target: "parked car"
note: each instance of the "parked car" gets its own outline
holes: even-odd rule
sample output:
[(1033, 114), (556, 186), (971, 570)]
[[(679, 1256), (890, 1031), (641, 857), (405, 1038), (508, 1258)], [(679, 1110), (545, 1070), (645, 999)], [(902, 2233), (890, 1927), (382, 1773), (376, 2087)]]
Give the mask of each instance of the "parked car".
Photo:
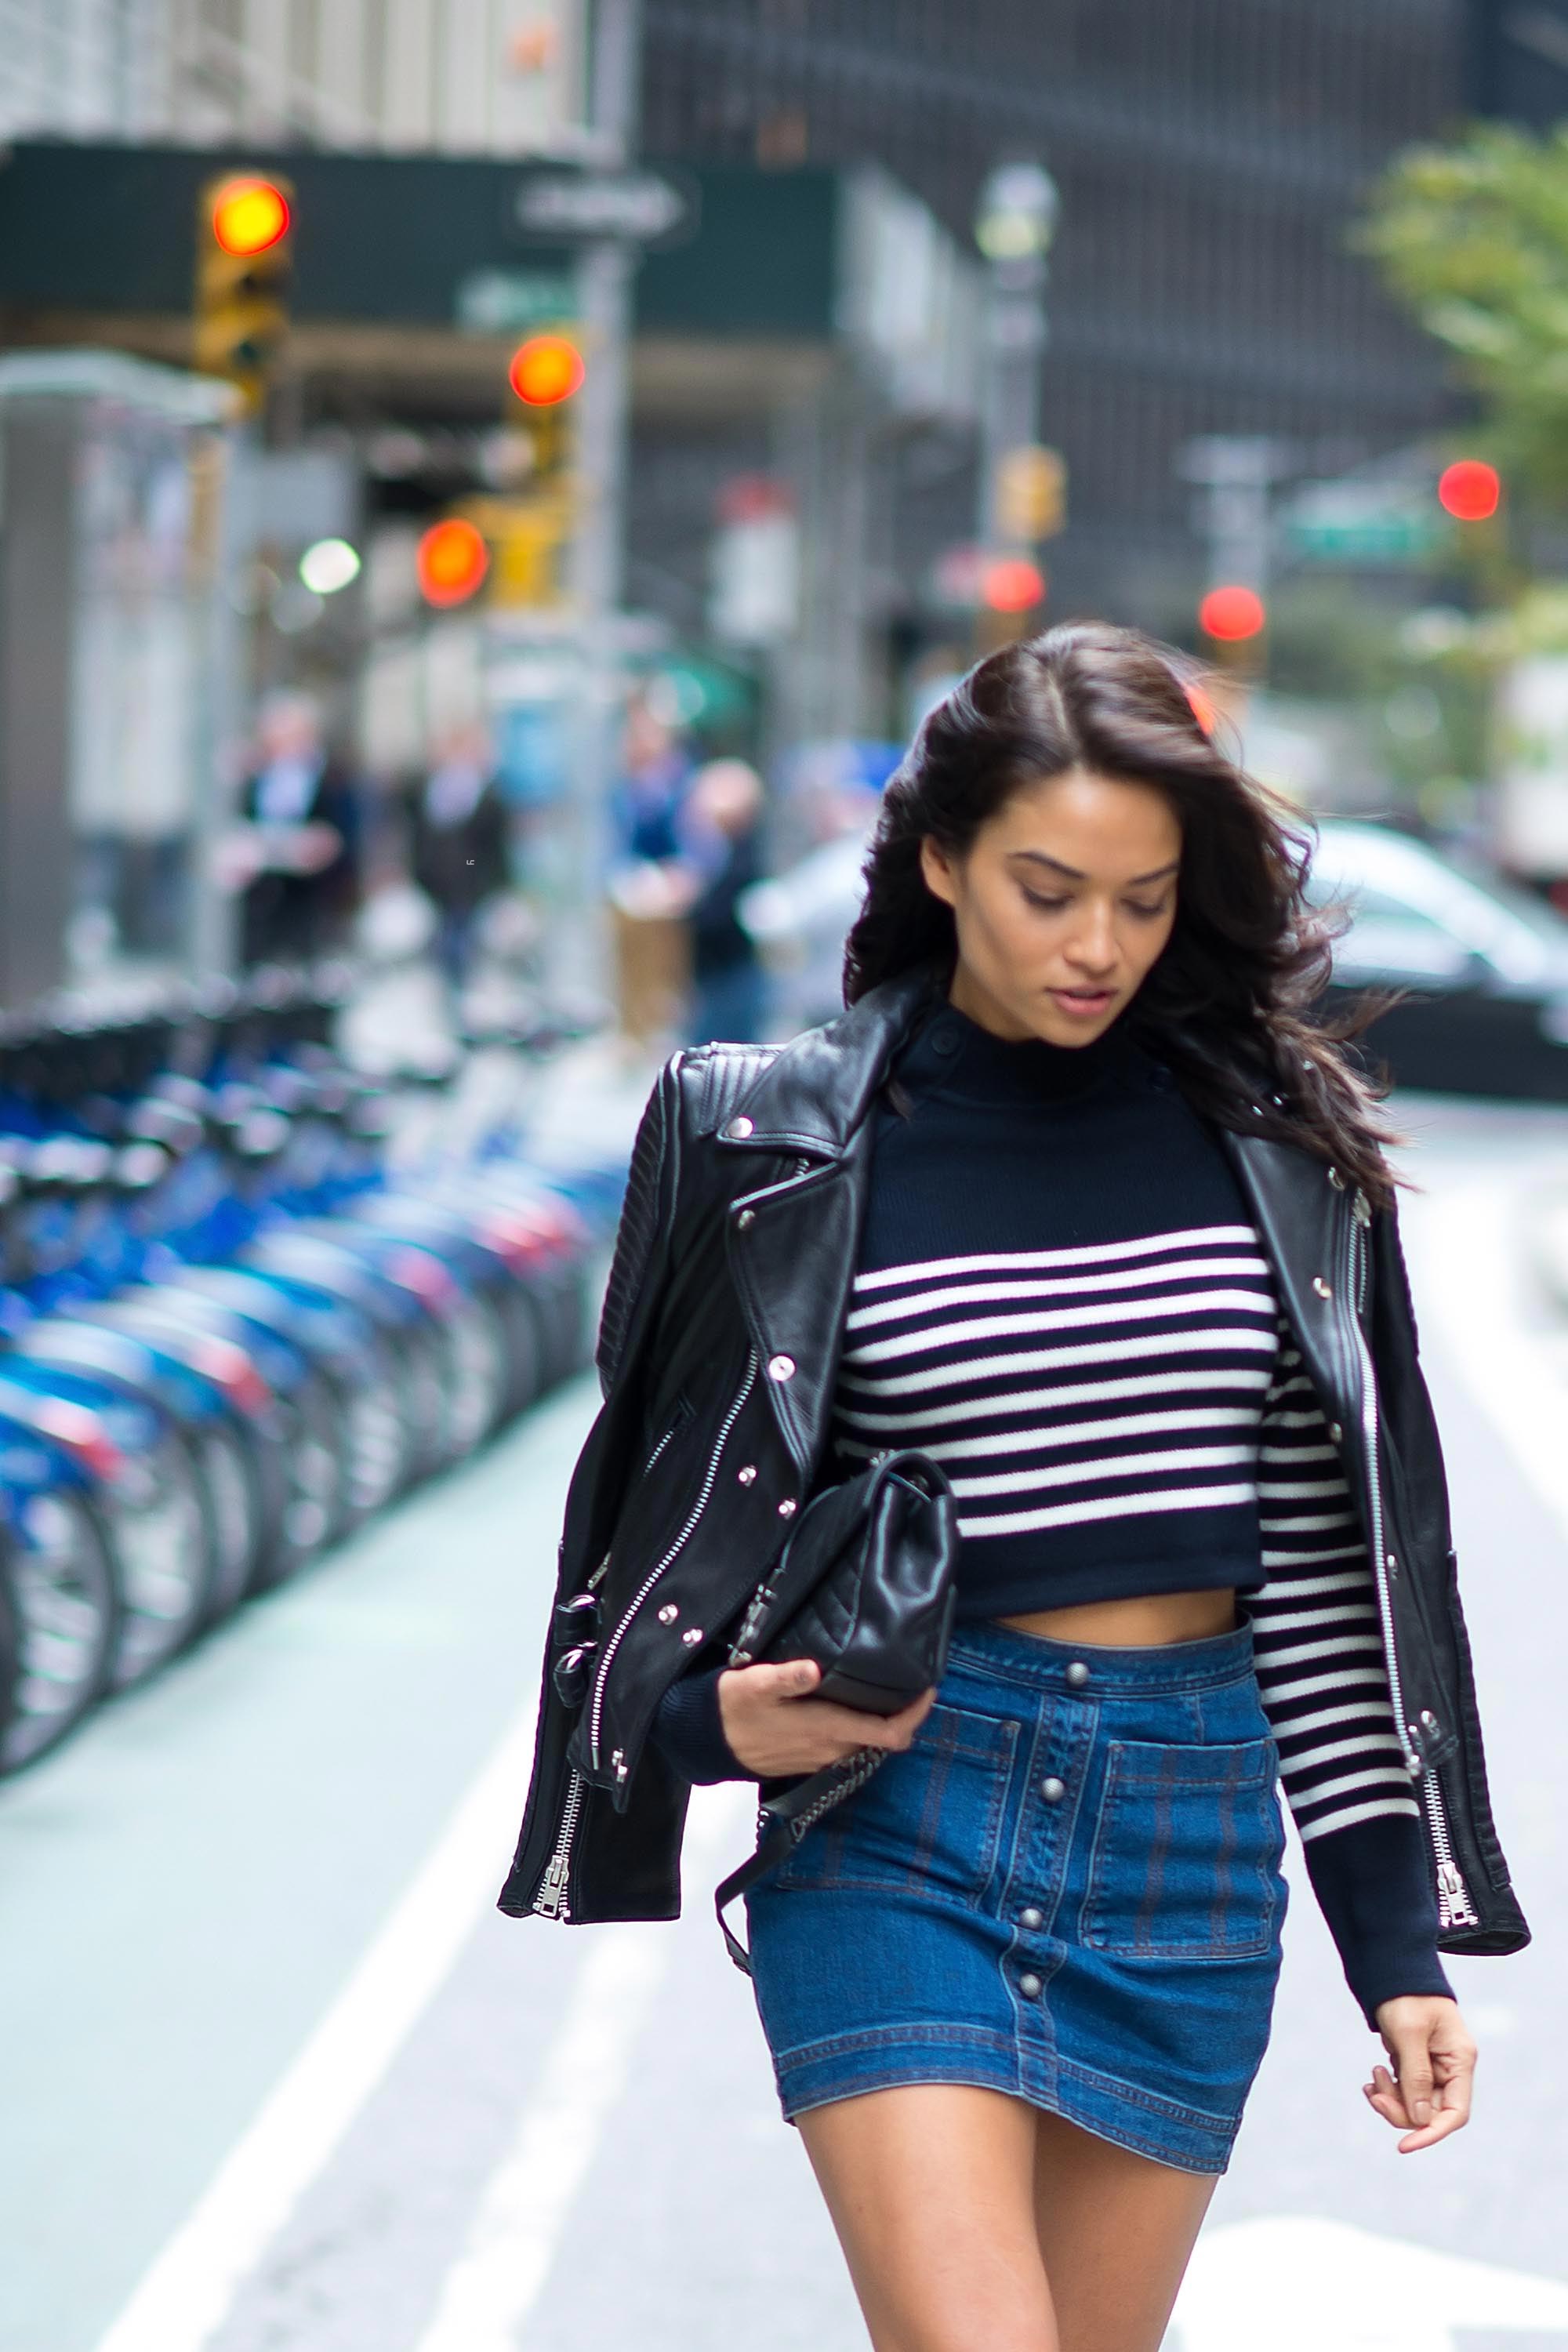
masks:
[(1368, 989), (1407, 988), (1412, 993), (1376, 1020), (1362, 1048), (1370, 1062), (1386, 1064), (1397, 1086), (1463, 1094), (1568, 1100), (1568, 923), (1550, 905), (1484, 869), (1470, 867), (1412, 837), (1371, 824), (1325, 820), (1313, 858), (1309, 893), (1316, 901), (1345, 902), (1352, 919), (1337, 946), (1324, 1011), (1336, 1013)]

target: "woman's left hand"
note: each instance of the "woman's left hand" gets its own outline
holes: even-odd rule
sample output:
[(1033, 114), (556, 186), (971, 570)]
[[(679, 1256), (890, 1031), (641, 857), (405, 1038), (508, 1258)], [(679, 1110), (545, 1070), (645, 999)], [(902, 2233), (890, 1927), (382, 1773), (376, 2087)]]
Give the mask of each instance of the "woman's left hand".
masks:
[(1375, 2020), (1394, 2071), (1378, 2063), (1363, 2091), (1372, 2107), (1404, 2136), (1398, 2144), (1400, 2153), (1411, 2153), (1433, 2145), (1462, 2127), (1468, 2121), (1477, 2051), (1455, 2000), (1438, 1996), (1401, 1996), (1379, 2004)]

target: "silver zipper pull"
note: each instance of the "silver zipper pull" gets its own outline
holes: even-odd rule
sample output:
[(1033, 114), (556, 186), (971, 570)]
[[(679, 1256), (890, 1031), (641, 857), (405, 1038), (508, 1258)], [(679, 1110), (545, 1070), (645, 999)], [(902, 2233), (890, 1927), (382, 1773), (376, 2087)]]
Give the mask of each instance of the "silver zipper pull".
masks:
[(1370, 1225), (1372, 1219), (1372, 1211), (1369, 1200), (1364, 1191), (1357, 1189), (1352, 1201), (1352, 1213), (1357, 1222), (1363, 1225)]
[(1457, 1866), (1451, 1861), (1437, 1864), (1436, 1877), (1439, 1898), (1439, 1925), (1445, 1928), (1477, 1926), (1479, 1922), (1464, 1881)]
[(559, 1920), (565, 1908), (569, 1857), (565, 1852), (558, 1852), (551, 1860), (532, 1906), (534, 1914)]

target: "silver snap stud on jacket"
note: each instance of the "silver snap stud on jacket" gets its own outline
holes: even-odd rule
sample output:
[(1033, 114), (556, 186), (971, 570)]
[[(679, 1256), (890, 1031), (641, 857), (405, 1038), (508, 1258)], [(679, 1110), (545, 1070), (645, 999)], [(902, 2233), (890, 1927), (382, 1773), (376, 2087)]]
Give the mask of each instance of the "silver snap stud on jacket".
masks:
[(1318, 1295), (1326, 1300), (1332, 1296), (1331, 1286), (1321, 1276), (1314, 1276), (1311, 1286)]
[(1066, 1793), (1064, 1782), (1058, 1778), (1052, 1776), (1044, 1779), (1040, 1784), (1040, 1794), (1047, 1802), (1053, 1804), (1059, 1802)]
[(777, 1507), (779, 1516), (786, 1518), (794, 1517), (798, 1506), (794, 1498), (787, 1497), (780, 1501)]
[(1342, 1442), (1343, 1433), (1342, 1424), (1337, 1422), (1333, 1422), (1329, 1424), (1329, 1433), (1332, 1441), (1336, 1444)]
[(766, 1367), (768, 1378), (775, 1381), (786, 1381), (794, 1376), (796, 1368), (795, 1360), (785, 1354), (778, 1354), (770, 1359)]
[(1066, 1670), (1066, 1679), (1069, 1685), (1080, 1687), (1089, 1682), (1089, 1670), (1087, 1664), (1079, 1661), (1074, 1661), (1068, 1664)]
[(1327, 1178), (1329, 1182), (1334, 1189), (1342, 1191), (1344, 1187), (1344, 1179), (1336, 1167), (1330, 1166), (1327, 1171)]
[(1026, 1973), (1020, 1977), (1018, 1990), (1023, 1998), (1029, 2000), (1037, 2000), (1042, 1990), (1042, 1981), (1038, 1976), (1032, 1973)]
[(746, 1230), (754, 1223), (755, 1212), (748, 1208), (741, 1211), (736, 1219), (737, 1227), (741, 1230)]
[(1019, 1915), (1018, 1925), (1026, 1930), (1037, 1930), (1044, 1925), (1044, 1913), (1037, 1907), (1032, 1906), (1025, 1908)]
[(742, 1114), (731, 1119), (725, 1130), (727, 1136), (733, 1139), (745, 1139), (753, 1133), (753, 1121)]
[(700, 1644), (704, 1637), (700, 1628), (692, 1627), (688, 1629), (682, 1636), (683, 1643), (686, 1646), (694, 1647)]
[(675, 1622), (679, 1614), (679, 1607), (673, 1603), (666, 1603), (657, 1612), (659, 1623), (669, 1624)]
[(758, 1474), (755, 1465), (745, 1465), (737, 1473), (738, 1482), (743, 1486), (748, 1486), (754, 1483)]

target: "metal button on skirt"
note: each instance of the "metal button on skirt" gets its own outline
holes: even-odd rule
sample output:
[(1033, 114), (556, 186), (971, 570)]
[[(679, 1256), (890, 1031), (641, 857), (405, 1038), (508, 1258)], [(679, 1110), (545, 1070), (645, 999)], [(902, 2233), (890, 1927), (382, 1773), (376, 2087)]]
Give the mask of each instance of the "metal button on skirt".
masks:
[(907, 2084), (968, 2083), (1016, 2095), (1146, 2157), (1194, 2173), (1223, 2172), (1268, 2039), (1286, 1904), (1276, 1754), (1254, 1678), (1250, 1629), (1165, 1647), (1076, 1649), (989, 1622), (961, 1625), (936, 1704), (909, 1752), (889, 1758), (858, 1793), (825, 1820), (747, 1899), (755, 1991), (786, 2117), (855, 2095)]

